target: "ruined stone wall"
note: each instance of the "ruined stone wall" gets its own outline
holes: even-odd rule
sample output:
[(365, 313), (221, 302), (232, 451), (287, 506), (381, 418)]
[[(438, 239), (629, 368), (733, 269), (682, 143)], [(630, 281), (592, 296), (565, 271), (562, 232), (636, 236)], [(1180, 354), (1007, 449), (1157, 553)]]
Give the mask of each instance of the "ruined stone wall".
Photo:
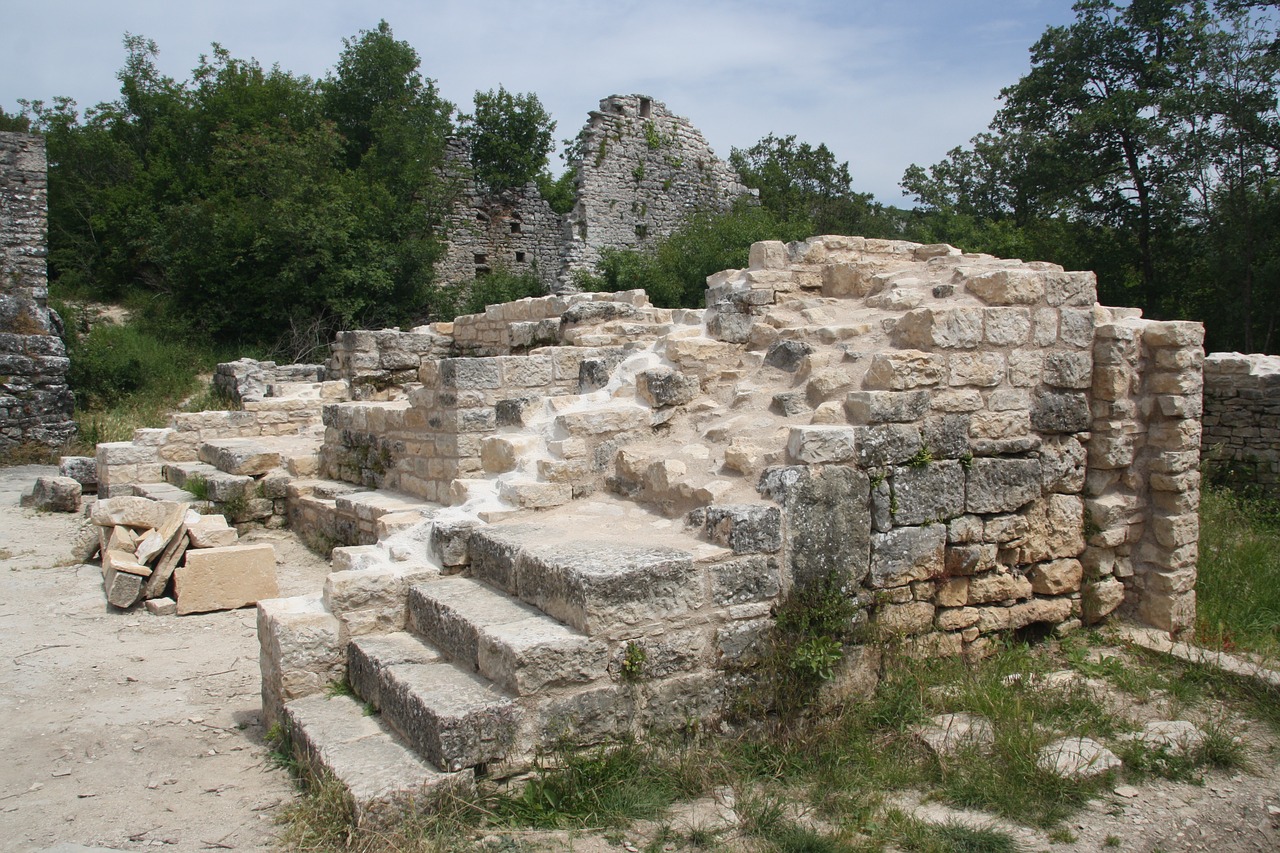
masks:
[(307, 364), (278, 365), (276, 362), (242, 358), (237, 361), (217, 364), (212, 386), (228, 399), (237, 404), (260, 401), (267, 398), (285, 396), (299, 383), (316, 383), (324, 380), (326, 373), (325, 365)]
[(1202, 452), (1212, 471), (1216, 471), (1226, 481), (1259, 488), (1265, 494), (1272, 496), (1280, 494), (1280, 357), (1257, 354), (1213, 353), (1206, 358), (1204, 364), (1204, 408)]
[(451, 140), (448, 156), (454, 166), (449, 172), (458, 185), (458, 198), (446, 223), (448, 243), (445, 256), (435, 267), (438, 280), (452, 283), (465, 282), (499, 269), (518, 274), (534, 272), (549, 292), (555, 287), (562, 264), (563, 220), (541, 196), (535, 182), (494, 195), (482, 192), (472, 177), (469, 165), (469, 148), (464, 140)]
[(28, 441), (57, 447), (74, 435), (75, 425), (71, 418), (74, 401), (65, 379), (69, 364), (58, 330), (60, 322), (47, 306), (47, 183), (44, 139), (38, 135), (0, 132), (0, 451)]
[(602, 100), (580, 135), (581, 159), (577, 164), (577, 201), (566, 222), (565, 272), (593, 268), (603, 248), (645, 249), (671, 234), (690, 211), (725, 209), (739, 196), (752, 193), (725, 162), (717, 158), (701, 133), (684, 118), (672, 114), (662, 103), (643, 95), (611, 96)]

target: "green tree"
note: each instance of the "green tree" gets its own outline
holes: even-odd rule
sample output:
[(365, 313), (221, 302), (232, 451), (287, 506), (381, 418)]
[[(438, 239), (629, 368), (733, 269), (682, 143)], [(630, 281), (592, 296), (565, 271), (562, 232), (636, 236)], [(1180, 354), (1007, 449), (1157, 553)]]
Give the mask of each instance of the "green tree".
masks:
[(535, 94), (512, 94), (500, 86), (496, 91), (476, 92), (474, 98), (474, 113), (461, 117), (461, 133), (470, 142), (472, 163), (478, 182), (491, 193), (521, 187), (544, 172), (553, 143), (553, 134), (556, 126)]
[(805, 224), (809, 234), (845, 234), (867, 236), (889, 236), (898, 228), (893, 216), (867, 194), (854, 192), (847, 162), (839, 162), (824, 143), (815, 147), (791, 134), (780, 138), (770, 134), (748, 149), (732, 149), (729, 160), (747, 186), (758, 190), (761, 205), (781, 221)]

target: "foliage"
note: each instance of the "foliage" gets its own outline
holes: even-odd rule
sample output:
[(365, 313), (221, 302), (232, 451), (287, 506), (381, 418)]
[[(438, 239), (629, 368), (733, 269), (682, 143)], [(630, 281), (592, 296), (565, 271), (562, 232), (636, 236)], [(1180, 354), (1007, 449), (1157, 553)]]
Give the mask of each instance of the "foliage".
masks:
[(902, 187), (922, 205), (909, 229), (915, 235), (1005, 256), (1044, 259), (1098, 272), (1100, 299), (1112, 304), (1137, 304), (1150, 316), (1189, 316), (1206, 321), (1209, 348), (1271, 349), (1278, 345), (1275, 317), (1280, 310), (1280, 257), (1274, 248), (1280, 220), (1275, 181), (1280, 135), (1280, 59), (1275, 16), (1247, 4), (1193, 0), (1157, 3), (1080, 0), (1073, 23), (1048, 29), (1031, 49), (1031, 72), (1001, 92), (1003, 103), (990, 128), (927, 169), (914, 164), (905, 173)]
[(470, 141), (472, 163), (478, 182), (492, 192), (518, 188), (537, 178), (546, 167), (548, 155), (553, 146), (553, 134), (556, 126), (535, 93), (513, 94), (500, 85), (496, 91), (476, 92), (474, 99), (474, 113), (461, 117), (461, 134)]
[(30, 132), (31, 126), (29, 118), (21, 113), (15, 114), (10, 114), (0, 107), (0, 132)]
[(441, 309), (451, 320), (454, 315), (481, 313), (487, 306), (529, 297), (546, 296), (546, 289), (534, 272), (515, 273), (504, 267), (497, 267), (487, 275), (479, 276), (468, 284), (458, 287), (455, 292), (458, 298), (451, 314), (447, 309)]
[(547, 201), (554, 212), (563, 215), (571, 211), (576, 201), (576, 173), (574, 169), (568, 169), (558, 178), (553, 177), (549, 170), (544, 168), (534, 178), (543, 199)]
[(816, 148), (792, 135), (779, 138), (770, 134), (748, 149), (732, 149), (729, 160), (747, 186), (758, 190), (760, 204), (780, 221), (788, 223), (808, 236), (819, 234), (842, 234), (878, 237), (900, 236), (901, 222), (894, 211), (876, 203), (869, 194), (854, 192), (847, 162), (839, 163), (825, 144), (819, 144)]
[(751, 243), (763, 240), (794, 240), (809, 236), (803, 225), (782, 222), (767, 209), (741, 198), (726, 212), (698, 212), (691, 214), (673, 234), (645, 252), (611, 249), (603, 250), (595, 274), (578, 276), (574, 283), (583, 290), (616, 291), (643, 288), (656, 305), (663, 307), (704, 307), (706, 278), (718, 271), (746, 267)]
[(96, 326), (86, 336), (70, 338), (67, 343), (70, 361), (69, 382), (75, 390), (78, 406), (83, 409), (99, 409), (111, 407), (130, 397), (159, 397), (171, 399), (191, 391), (195, 374), (209, 356), (183, 345), (162, 340), (134, 325), (121, 326), (104, 324)]
[(1280, 657), (1280, 515), (1275, 504), (1262, 500), (1244, 498), (1224, 489), (1207, 487), (1201, 495), (1201, 532), (1199, 570), (1197, 584), (1197, 640), (1226, 650), (1241, 649)]

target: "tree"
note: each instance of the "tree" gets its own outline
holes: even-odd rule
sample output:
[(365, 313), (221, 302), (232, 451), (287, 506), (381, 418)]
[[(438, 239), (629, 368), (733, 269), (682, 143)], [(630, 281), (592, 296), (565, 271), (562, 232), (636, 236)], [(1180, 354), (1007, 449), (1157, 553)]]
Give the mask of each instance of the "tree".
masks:
[(476, 92), (474, 98), (474, 113), (461, 116), (461, 133), (470, 142), (472, 163), (478, 182), (491, 193), (521, 187), (539, 176), (546, 169), (548, 155), (553, 145), (553, 135), (556, 125), (534, 93), (512, 94), (500, 86), (497, 91)]
[(779, 138), (770, 134), (748, 149), (732, 149), (729, 160), (747, 186), (758, 190), (760, 203), (782, 221), (807, 224), (809, 234), (855, 234), (865, 236), (888, 236), (884, 231), (893, 229), (886, 216), (886, 211), (867, 194), (852, 192), (848, 162), (840, 163), (824, 143), (816, 148), (792, 135)]

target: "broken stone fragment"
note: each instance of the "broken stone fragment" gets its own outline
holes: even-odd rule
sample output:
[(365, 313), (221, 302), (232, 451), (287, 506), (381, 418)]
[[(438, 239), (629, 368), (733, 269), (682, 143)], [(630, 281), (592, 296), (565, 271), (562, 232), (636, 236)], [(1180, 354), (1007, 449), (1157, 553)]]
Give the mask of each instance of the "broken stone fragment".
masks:
[(219, 514), (201, 515), (190, 512), (187, 517), (187, 535), (190, 540), (191, 547), (204, 549), (234, 545), (238, 540), (238, 531), (229, 525), (225, 517)]
[(1086, 737), (1071, 737), (1054, 741), (1040, 750), (1037, 760), (1038, 768), (1066, 779), (1088, 779), (1121, 767), (1121, 760), (1101, 743)]
[(658, 368), (641, 372), (636, 378), (637, 393), (647, 402), (656, 408), (688, 404), (701, 393), (701, 385), (697, 377), (679, 373), (669, 368)]

